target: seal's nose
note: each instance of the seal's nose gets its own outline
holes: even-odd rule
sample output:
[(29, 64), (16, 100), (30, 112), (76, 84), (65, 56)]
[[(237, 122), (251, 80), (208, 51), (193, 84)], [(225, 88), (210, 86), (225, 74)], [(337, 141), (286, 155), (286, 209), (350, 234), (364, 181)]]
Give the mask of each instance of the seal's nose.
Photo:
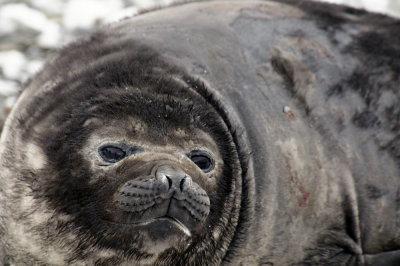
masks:
[(192, 182), (191, 177), (185, 173), (182, 169), (169, 165), (162, 165), (157, 168), (155, 176), (157, 180), (158, 180), (166, 184), (169, 190), (174, 190), (183, 192), (186, 188), (190, 187)]

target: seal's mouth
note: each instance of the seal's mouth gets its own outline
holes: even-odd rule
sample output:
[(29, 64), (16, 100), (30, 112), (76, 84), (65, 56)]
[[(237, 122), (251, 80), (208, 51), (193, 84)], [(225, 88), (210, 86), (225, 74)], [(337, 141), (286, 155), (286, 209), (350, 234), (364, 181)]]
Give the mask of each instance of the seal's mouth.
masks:
[(181, 222), (177, 219), (169, 216), (165, 216), (163, 217), (162, 217), (154, 219), (155, 220), (157, 220), (161, 222), (170, 223), (174, 225), (176, 227), (186, 235), (189, 237), (191, 236), (191, 233), (189, 229)]
[(151, 219), (141, 222), (124, 222), (126, 223), (106, 220), (108, 222), (117, 225), (123, 226), (146, 227), (154, 227), (157, 231), (161, 231), (170, 232), (179, 231), (188, 237), (191, 237), (192, 235), (191, 231), (189, 230), (187, 226), (177, 219), (168, 215), (160, 217)]

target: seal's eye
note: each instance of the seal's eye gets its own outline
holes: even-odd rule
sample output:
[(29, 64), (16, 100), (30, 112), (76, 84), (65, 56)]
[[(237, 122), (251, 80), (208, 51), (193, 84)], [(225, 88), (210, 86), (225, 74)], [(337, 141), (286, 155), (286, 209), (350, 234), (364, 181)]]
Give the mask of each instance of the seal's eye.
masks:
[(210, 154), (204, 151), (196, 150), (192, 151), (191, 151), (188, 156), (204, 173), (207, 173), (213, 170), (215, 164), (213, 159)]
[(99, 149), (99, 153), (102, 158), (106, 161), (112, 163), (113, 163), (117, 162), (121, 160), (127, 155), (125, 151), (122, 148), (114, 146), (108, 145), (109, 146), (104, 146)]
[(130, 155), (142, 152), (145, 150), (141, 147), (135, 146), (128, 145), (130, 144), (120, 143), (110, 143), (102, 146), (98, 149), (99, 154), (104, 161), (111, 163), (115, 163)]

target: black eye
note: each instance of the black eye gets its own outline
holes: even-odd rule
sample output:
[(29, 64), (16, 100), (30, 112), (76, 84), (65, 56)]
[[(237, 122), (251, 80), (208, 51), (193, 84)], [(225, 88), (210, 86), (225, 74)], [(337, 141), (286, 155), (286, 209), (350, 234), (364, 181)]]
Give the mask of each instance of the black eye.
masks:
[(191, 151), (188, 156), (203, 172), (207, 173), (209, 172), (213, 169), (215, 164), (213, 159), (210, 154), (204, 151), (196, 150), (192, 151)]
[(117, 162), (121, 160), (126, 156), (126, 152), (120, 148), (119, 147), (111, 146), (105, 146), (101, 148), (100, 147), (99, 153), (102, 158), (106, 161), (112, 163), (113, 163)]
[(110, 163), (115, 163), (132, 154), (143, 151), (143, 149), (139, 147), (130, 146), (126, 144), (119, 143), (117, 144), (110, 144), (104, 145), (99, 148), (99, 153), (103, 160)]

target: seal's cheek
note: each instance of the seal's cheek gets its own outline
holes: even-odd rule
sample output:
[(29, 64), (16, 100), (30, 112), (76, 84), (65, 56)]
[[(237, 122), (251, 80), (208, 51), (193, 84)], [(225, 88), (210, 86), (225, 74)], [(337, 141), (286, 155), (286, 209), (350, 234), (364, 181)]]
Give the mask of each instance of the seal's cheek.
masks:
[(42, 149), (37, 145), (33, 143), (27, 143), (29, 144), (25, 145), (25, 149), (24, 153), (26, 157), (26, 161), (27, 165), (28, 168), (36, 170), (39, 170), (44, 168), (46, 164), (46, 157)]

